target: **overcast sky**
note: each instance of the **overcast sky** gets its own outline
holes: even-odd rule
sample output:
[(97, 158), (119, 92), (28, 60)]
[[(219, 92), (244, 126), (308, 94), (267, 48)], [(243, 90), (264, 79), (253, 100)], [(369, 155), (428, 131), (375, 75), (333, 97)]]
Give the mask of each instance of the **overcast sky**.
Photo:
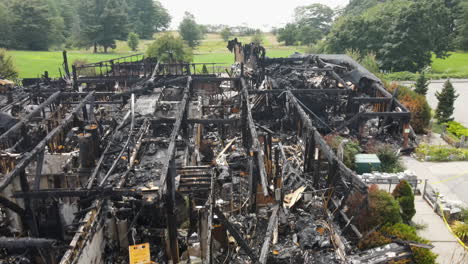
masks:
[(350, 1), (348, 0), (277, 0), (184, 0), (159, 0), (162, 4), (169, 12), (172, 18), (171, 28), (177, 28), (186, 10), (194, 15), (198, 24), (225, 24), (233, 26), (240, 25), (245, 23), (252, 27), (264, 29), (268, 29), (274, 26), (281, 26), (292, 20), (293, 12), (295, 7), (317, 3), (325, 4), (331, 7), (344, 6)]

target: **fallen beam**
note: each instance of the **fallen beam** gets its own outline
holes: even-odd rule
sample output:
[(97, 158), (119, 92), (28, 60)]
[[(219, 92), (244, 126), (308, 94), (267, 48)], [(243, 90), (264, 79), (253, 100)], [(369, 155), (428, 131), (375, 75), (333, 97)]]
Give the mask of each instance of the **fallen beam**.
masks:
[(58, 246), (56, 245), (60, 243), (60, 242), (56, 240), (52, 239), (39, 238), (23, 237), (0, 237), (0, 248), (14, 249), (18, 249), (41, 248), (53, 248)]
[(242, 238), (242, 236), (238, 230), (231, 224), (220, 210), (215, 206), (213, 209), (214, 214), (216, 215), (223, 225), (227, 228), (229, 232), (234, 238), (243, 250), (245, 251), (252, 261), (254, 264), (257, 260), (257, 259), (247, 242)]
[(273, 208), (272, 213), (270, 217), (265, 236), (265, 239), (263, 243), (260, 255), (259, 262), (262, 264), (266, 264), (267, 262), (267, 257), (269, 252), (271, 237), (273, 233), (275, 223), (278, 215), (279, 205), (275, 205)]

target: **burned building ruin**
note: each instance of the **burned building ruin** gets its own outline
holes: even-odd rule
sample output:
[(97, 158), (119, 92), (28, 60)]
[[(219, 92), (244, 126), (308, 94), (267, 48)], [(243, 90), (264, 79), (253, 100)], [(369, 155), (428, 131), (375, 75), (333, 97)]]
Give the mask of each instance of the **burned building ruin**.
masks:
[(63, 78), (55, 81), (46, 75), (41, 79), (28, 79), (11, 94), (0, 94), (0, 146), (0, 263), (129, 263), (129, 245), (147, 245), (153, 262), (160, 263), (327, 263), (380, 263), (411, 258), (410, 242), (399, 241), (368, 251), (357, 250), (356, 243), (365, 236), (356, 225), (354, 217), (367, 207), (365, 201), (357, 212), (348, 210), (346, 200), (354, 193), (367, 194), (368, 187), (327, 143), (326, 136), (334, 134), (368, 140), (392, 141), (403, 148), (412, 147), (414, 135), (409, 124), (411, 113), (386, 90), (379, 79), (345, 55), (294, 55), (287, 58), (268, 58), (263, 47), (231, 40), (227, 46), (235, 55), (235, 63), (227, 69), (213, 63), (188, 63), (166, 64), (138, 55), (69, 68), (64, 52)]

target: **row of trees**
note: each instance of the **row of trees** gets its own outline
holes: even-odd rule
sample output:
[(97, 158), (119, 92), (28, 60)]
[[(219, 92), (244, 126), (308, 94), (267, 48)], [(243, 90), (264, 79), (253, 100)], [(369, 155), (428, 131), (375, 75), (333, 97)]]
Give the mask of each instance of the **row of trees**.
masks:
[(78, 1), (68, 0), (3, 0), (0, 5), (0, 47), (15, 49), (38, 50), (46, 50), (53, 47), (60, 47), (64, 45), (85, 48), (93, 47), (96, 53), (99, 47), (103, 47), (105, 52), (109, 48), (115, 47), (115, 40), (125, 40), (130, 32), (136, 32), (141, 38), (151, 39), (154, 33), (166, 29), (169, 25), (171, 19), (167, 11), (158, 1), (148, 0), (82, 0)]
[(314, 51), (324, 53), (343, 53), (348, 49), (359, 50), (363, 55), (370, 52), (376, 55), (381, 70), (388, 71), (420, 71), (431, 63), (432, 53), (441, 58), (446, 57), (449, 51), (456, 48), (468, 51), (468, 0), (354, 0), (343, 10), (333, 10), (326, 6), (317, 4), (297, 8), (295, 14), (293, 23), (289, 23), (283, 28), (277, 30), (278, 41), (284, 41), (285, 45), (315, 45)]

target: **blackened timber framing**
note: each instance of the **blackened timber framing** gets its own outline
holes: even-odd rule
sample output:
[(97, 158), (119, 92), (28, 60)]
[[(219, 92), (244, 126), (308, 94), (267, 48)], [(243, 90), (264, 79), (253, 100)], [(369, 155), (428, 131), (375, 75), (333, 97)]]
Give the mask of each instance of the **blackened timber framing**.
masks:
[(16, 131), (22, 127), (45, 108), (49, 105), (55, 102), (59, 99), (60, 99), (61, 93), (60, 91), (57, 91), (50, 96), (33, 111), (26, 116), (13, 126), (7, 131), (1, 135), (0, 136), (0, 142), (3, 140), (7, 139), (10, 134)]
[(68, 125), (73, 121), (73, 116), (84, 107), (93, 96), (94, 92), (90, 92), (83, 100), (81, 100), (80, 104), (75, 107), (61, 122), (59, 126), (55, 127), (52, 131), (48, 133), (46, 137), (35, 146), (34, 149), (29, 152), (24, 154), (24, 156), (11, 172), (10, 172), (3, 177), (0, 182), (0, 191), (4, 190), (12, 181), (15, 176), (16, 176), (28, 166), (38, 154), (42, 152), (47, 143), (56, 135), (59, 133)]
[(176, 120), (170, 137), (170, 142), (167, 151), (167, 156), (162, 169), (160, 178), (159, 183), (161, 194), (164, 194), (166, 189), (166, 182), (169, 172), (169, 165), (175, 154), (177, 137), (182, 126), (183, 121), (186, 119), (187, 115), (188, 104), (190, 97), (192, 81), (190, 75), (187, 79), (187, 83), (183, 93), (184, 93), (180, 106), (179, 111), (176, 116)]
[(352, 181), (355, 185), (357, 187), (362, 190), (367, 190), (367, 185), (352, 171), (348, 168), (346, 166), (343, 162), (339, 160), (330, 147), (326, 142), (321, 135), (313, 125), (312, 121), (306, 113), (299, 104), (297, 99), (290, 91), (286, 92), (287, 99), (297, 111), (304, 125), (307, 129), (313, 133), (315, 142), (318, 146), (319, 150), (327, 159), (330, 162), (336, 161), (340, 172), (348, 181)]

